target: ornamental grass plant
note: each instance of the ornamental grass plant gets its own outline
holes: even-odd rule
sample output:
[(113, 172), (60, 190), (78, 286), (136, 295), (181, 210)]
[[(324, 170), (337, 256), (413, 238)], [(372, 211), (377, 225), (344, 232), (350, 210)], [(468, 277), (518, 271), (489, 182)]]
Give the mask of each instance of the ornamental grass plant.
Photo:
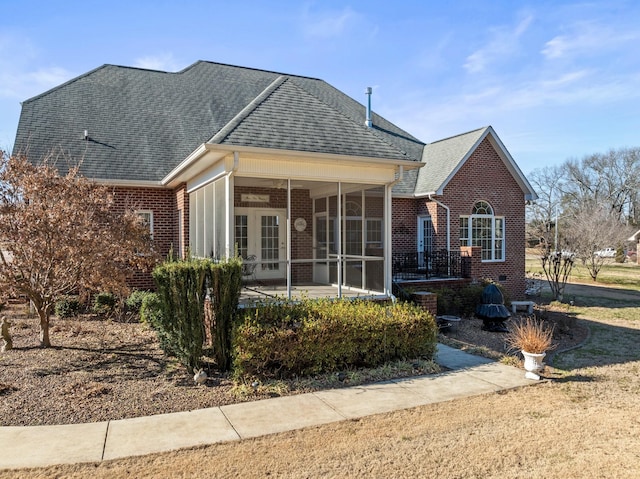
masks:
[(533, 354), (541, 354), (555, 347), (553, 344), (553, 327), (546, 326), (543, 321), (538, 320), (534, 317), (528, 317), (518, 322), (514, 322), (510, 331), (505, 338), (507, 343), (512, 347)]

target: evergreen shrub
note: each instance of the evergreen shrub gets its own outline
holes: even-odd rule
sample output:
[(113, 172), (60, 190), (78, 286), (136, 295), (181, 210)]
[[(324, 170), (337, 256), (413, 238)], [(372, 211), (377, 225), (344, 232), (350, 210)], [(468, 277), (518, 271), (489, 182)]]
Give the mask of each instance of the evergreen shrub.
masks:
[(156, 284), (162, 313), (158, 315), (150, 323), (157, 329), (161, 343), (165, 345), (192, 374), (201, 364), (204, 336), (204, 318), (205, 280), (208, 267), (208, 260), (190, 258), (183, 261), (166, 262), (156, 267), (152, 274)]
[(162, 346), (168, 354), (174, 354), (192, 373), (201, 365), (205, 337), (205, 323), (210, 327), (209, 332), (218, 368), (224, 371), (231, 367), (231, 336), (233, 324), (237, 315), (238, 305), (242, 284), (242, 266), (241, 259), (235, 258), (220, 262), (209, 259), (200, 259), (188, 258), (182, 261), (172, 258), (154, 269), (153, 276), (158, 290), (157, 301), (144, 299), (142, 305), (149, 303), (161, 311), (155, 311), (148, 320), (149, 311), (141, 312), (141, 319), (146, 320), (156, 329)]
[(374, 367), (395, 359), (433, 358), (436, 348), (437, 327), (431, 314), (409, 303), (383, 304), (366, 301), (337, 300), (321, 299), (266, 304), (253, 309), (247, 309), (234, 331), (233, 338), (234, 361), (233, 365), (235, 377), (281, 378), (335, 371), (355, 367)]
[(54, 310), (57, 317), (60, 318), (65, 318), (74, 317), (78, 315), (80, 311), (81, 307), (79, 296), (75, 295), (65, 295), (56, 302)]
[[(482, 302), (482, 293), (485, 287), (493, 281), (484, 278), (482, 281), (459, 288), (448, 288), (444, 287), (430, 290), (437, 295), (437, 315), (456, 315), (466, 317), (470, 317), (474, 315), (477, 307)], [(496, 282), (496, 285), (503, 295), (505, 305), (510, 305), (510, 300), (508, 294), (502, 285)]]
[(115, 309), (117, 301), (116, 297), (112, 293), (106, 292), (101, 292), (95, 295), (93, 303), (92, 310), (95, 314), (104, 315), (113, 312)]
[(171, 342), (163, 328), (165, 321), (163, 317), (163, 310), (162, 303), (158, 294), (156, 293), (149, 293), (143, 298), (140, 309), (140, 321), (149, 325), (155, 330), (159, 340), (160, 345), (167, 355), (172, 356), (176, 356), (176, 352), (173, 348)]
[(209, 262), (207, 273), (207, 281), (209, 289), (208, 313), (209, 317), (210, 335), (213, 345), (213, 349), (218, 368), (223, 371), (230, 370), (232, 361), (231, 346), (232, 329), (238, 310), (238, 306), (242, 285), (242, 260), (236, 257), (223, 262)]
[(148, 291), (142, 290), (135, 290), (125, 299), (125, 306), (127, 310), (132, 313), (139, 314), (144, 300), (146, 297), (154, 293)]

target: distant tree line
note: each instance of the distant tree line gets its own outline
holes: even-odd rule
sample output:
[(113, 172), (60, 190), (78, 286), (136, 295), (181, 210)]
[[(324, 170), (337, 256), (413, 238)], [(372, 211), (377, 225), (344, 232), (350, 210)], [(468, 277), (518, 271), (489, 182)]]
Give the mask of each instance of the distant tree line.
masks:
[(605, 259), (595, 253), (606, 248), (616, 248), (616, 261), (624, 261), (629, 236), (640, 227), (640, 209), (638, 193), (640, 189), (640, 147), (609, 150), (605, 153), (594, 153), (579, 159), (569, 159), (557, 166), (547, 167), (533, 171), (528, 178), (540, 198), (527, 207), (527, 234), (530, 245), (539, 245), (546, 254), (556, 253), (579, 260), (587, 266), (594, 281)]

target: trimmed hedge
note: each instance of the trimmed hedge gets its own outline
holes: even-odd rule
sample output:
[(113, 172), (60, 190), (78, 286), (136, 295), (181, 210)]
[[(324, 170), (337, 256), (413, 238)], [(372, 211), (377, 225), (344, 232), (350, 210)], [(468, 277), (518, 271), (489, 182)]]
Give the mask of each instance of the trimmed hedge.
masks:
[(157, 287), (160, 303), (161, 313), (150, 323), (158, 330), (161, 343), (169, 346), (168, 348), (188, 370), (191, 374), (199, 367), (202, 355), (204, 336), (204, 307), (205, 291), (204, 287), (208, 262), (200, 259), (189, 259), (184, 261), (176, 261), (166, 262), (156, 267), (152, 274)]
[(208, 304), (211, 321), (209, 322), (214, 354), (218, 368), (223, 371), (229, 370), (232, 365), (232, 346), (231, 341), (233, 324), (237, 316), (239, 300), (242, 286), (242, 262), (240, 258), (233, 258), (224, 262), (216, 263), (210, 262), (207, 274), (207, 281), (210, 294), (210, 300)]
[[(201, 365), (205, 336), (205, 313), (207, 313), (215, 358), (219, 369), (225, 371), (231, 367), (231, 332), (233, 323), (236, 317), (241, 288), (242, 264), (240, 259), (235, 258), (222, 262), (216, 262), (212, 260), (188, 258), (180, 261), (170, 260), (154, 268), (153, 275), (157, 288), (160, 312), (154, 312), (150, 324), (157, 330), (162, 346), (167, 353), (175, 355), (192, 373)], [(149, 312), (145, 311), (145, 317)]]
[(234, 358), (234, 376), (247, 377), (281, 378), (335, 371), (351, 367), (374, 367), (391, 360), (423, 357), (432, 358), (436, 350), (437, 327), (432, 315), (408, 303), (384, 305), (375, 302), (342, 300), (334, 301), (328, 300), (305, 300), (299, 303), (287, 302), (262, 306), (245, 312), (243, 319), (234, 330), (233, 340)]

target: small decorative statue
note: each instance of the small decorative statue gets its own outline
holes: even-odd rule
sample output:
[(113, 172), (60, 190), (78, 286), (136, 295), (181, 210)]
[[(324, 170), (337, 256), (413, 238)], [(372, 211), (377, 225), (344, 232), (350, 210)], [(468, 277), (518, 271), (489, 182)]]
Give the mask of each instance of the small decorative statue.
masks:
[(205, 384), (208, 378), (207, 373), (202, 369), (198, 369), (194, 375), (194, 382), (199, 385)]
[(11, 322), (4, 316), (0, 320), (0, 335), (4, 343), (0, 347), (0, 352), (4, 352), (12, 349), (12, 339), (11, 335), (9, 331), (9, 327), (11, 326)]

